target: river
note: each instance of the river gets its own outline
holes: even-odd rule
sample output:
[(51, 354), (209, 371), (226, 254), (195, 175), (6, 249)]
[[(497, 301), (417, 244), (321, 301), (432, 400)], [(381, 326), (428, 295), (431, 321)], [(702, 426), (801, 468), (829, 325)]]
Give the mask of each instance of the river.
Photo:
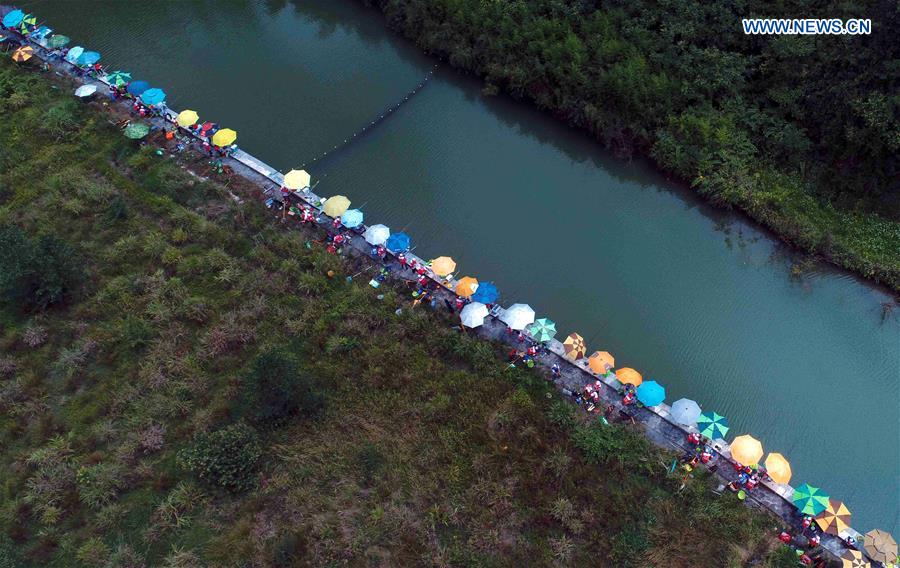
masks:
[[(859, 531), (880, 527), (897, 533), (900, 467), (900, 316), (881, 314), (890, 295), (845, 273), (813, 262), (797, 277), (789, 270), (798, 260), (768, 235), (737, 215), (713, 209), (642, 162), (618, 161), (593, 141), (529, 107), (502, 97), (482, 97), (479, 82), (443, 65), (421, 92), (367, 134), (309, 167), (320, 195), (344, 194), (364, 210), (368, 221), (408, 228), (421, 257), (449, 254), (457, 260), (462, 273), (497, 282), (504, 303), (525, 302), (557, 322), (562, 335), (578, 330), (588, 341), (588, 348), (612, 351), (619, 366), (631, 366), (667, 386), (669, 403), (685, 395), (730, 418), (733, 435), (749, 432), (792, 461), (795, 485), (806, 481), (847, 502)], [(352, 0), (286, 1), (129, 2), (34, 0), (24, 4), (76, 43), (101, 51), (105, 65), (125, 69), (167, 91), (171, 108), (189, 108), (238, 131), (240, 147), (285, 172), (340, 144), (418, 84), (435, 62), (389, 32), (379, 14)]]

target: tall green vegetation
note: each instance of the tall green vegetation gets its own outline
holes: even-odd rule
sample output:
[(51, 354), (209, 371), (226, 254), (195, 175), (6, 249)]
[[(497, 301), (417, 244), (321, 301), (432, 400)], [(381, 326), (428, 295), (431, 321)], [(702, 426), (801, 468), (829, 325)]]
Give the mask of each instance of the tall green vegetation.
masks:
[(71, 247), (65, 242), (51, 235), (45, 235), (35, 239), (28, 239), (17, 226), (12, 225), (0, 226), (0, 293), (8, 304), (27, 310), (41, 310), (68, 300), (81, 279), (81, 271)]
[[(488, 2), (481, 0), (363, 0), (383, 10), (390, 25), (455, 66), (484, 76), (486, 93), (502, 92), (530, 101), (568, 123), (585, 129), (625, 157), (638, 153), (652, 156), (663, 169), (686, 181), (714, 203), (741, 208), (791, 242), (900, 290), (900, 68), (900, 47), (895, 31), (900, 24), (898, 4), (884, 1), (869, 3), (830, 1), (813, 6), (799, 1), (746, 3), (673, 0), (654, 2), (643, 0), (525, 0)], [(872, 18), (872, 36), (744, 36), (741, 17), (807, 17)]]

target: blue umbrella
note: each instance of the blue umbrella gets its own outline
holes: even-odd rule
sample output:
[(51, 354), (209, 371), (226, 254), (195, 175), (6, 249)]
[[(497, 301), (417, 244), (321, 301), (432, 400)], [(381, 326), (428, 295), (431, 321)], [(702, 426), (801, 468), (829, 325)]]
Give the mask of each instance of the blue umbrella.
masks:
[(10, 12), (3, 17), (2, 23), (4, 27), (11, 28), (19, 25), (24, 17), (23, 11), (17, 9)]
[(349, 209), (341, 215), (341, 221), (344, 226), (351, 229), (360, 226), (363, 222), (364, 214), (358, 209)]
[(64, 59), (70, 63), (75, 64), (77, 60), (82, 54), (84, 52), (84, 48), (80, 46), (75, 46), (70, 48)]
[(474, 301), (486, 304), (493, 304), (499, 299), (499, 291), (495, 285), (491, 282), (485, 282), (483, 283), (479, 283), (478, 287), (471, 298)]
[(84, 51), (78, 58), (76, 62), (79, 65), (93, 65), (100, 60), (101, 56), (98, 52), (92, 51)]
[(31, 39), (38, 40), (38, 41), (43, 40), (47, 36), (52, 33), (52, 29), (44, 25), (41, 25), (30, 34)]
[(149, 84), (145, 81), (138, 80), (130, 83), (127, 88), (127, 92), (135, 96), (139, 96), (150, 88)]
[(642, 383), (637, 388), (636, 393), (638, 400), (646, 406), (655, 406), (663, 402), (665, 398), (665, 389), (653, 379)]
[(161, 103), (165, 100), (166, 96), (165, 92), (163, 90), (156, 88), (152, 88), (143, 92), (140, 97), (143, 102), (148, 105), (155, 105)]
[(385, 247), (390, 251), (395, 253), (409, 250), (411, 243), (410, 237), (405, 232), (399, 232), (390, 235), (390, 236), (385, 243)]

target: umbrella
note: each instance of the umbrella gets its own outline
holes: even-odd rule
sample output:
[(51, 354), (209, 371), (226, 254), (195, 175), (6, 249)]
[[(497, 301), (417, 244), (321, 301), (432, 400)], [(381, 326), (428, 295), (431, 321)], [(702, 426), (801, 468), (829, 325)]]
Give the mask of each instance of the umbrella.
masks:
[(673, 402), (671, 409), (671, 416), (673, 420), (679, 424), (688, 426), (696, 424), (697, 421), (701, 414), (701, 409), (698, 403), (690, 399), (683, 398)]
[(610, 370), (614, 365), (614, 358), (610, 353), (603, 351), (595, 351), (588, 359), (589, 366), (592, 371), (599, 374), (604, 374)]
[(374, 246), (379, 246), (385, 243), (390, 235), (390, 231), (388, 227), (382, 224), (377, 224), (367, 228), (363, 235), (365, 240), (370, 244)]
[(800, 512), (805, 515), (817, 515), (826, 510), (829, 503), (829, 496), (824, 493), (821, 489), (811, 486), (807, 482), (794, 489), (793, 502)]
[(489, 312), (487, 308), (484, 304), (477, 302), (473, 302), (463, 307), (460, 313), (461, 324), (470, 328), (478, 327), (482, 325)]
[(441, 256), (431, 261), (431, 268), (434, 273), (439, 276), (444, 277), (456, 270), (456, 262), (451, 257)]
[(632, 368), (620, 368), (615, 373), (617, 380), (623, 384), (630, 384), (634, 386), (638, 386), (643, 383), (643, 378), (641, 374)]
[(700, 431), (701, 435), (711, 439), (724, 439), (729, 429), (728, 422), (726, 418), (715, 412), (703, 412), (697, 420), (697, 425)]
[(97, 52), (93, 51), (85, 51), (76, 59), (76, 64), (84, 66), (93, 65), (101, 59), (101, 55)]
[(74, 46), (67, 52), (64, 59), (68, 62), (74, 64), (84, 51), (84, 48), (80, 46)]
[(47, 46), (50, 48), (60, 48), (66, 46), (71, 41), (69, 37), (61, 34), (54, 34), (47, 42)]
[(291, 190), (299, 190), (310, 186), (311, 180), (310, 174), (309, 174), (304, 170), (292, 170), (284, 176), (283, 186)]
[(666, 393), (664, 387), (654, 380), (644, 381), (637, 387), (636, 392), (638, 400), (646, 406), (650, 407), (659, 405), (665, 398)]
[(110, 73), (106, 75), (107, 82), (116, 87), (120, 87), (126, 85), (131, 81), (132, 77), (130, 73), (119, 70)]
[(150, 85), (146, 81), (138, 80), (132, 82), (128, 84), (127, 91), (129, 93), (136, 96), (139, 96), (149, 89)]
[(580, 359), (585, 356), (586, 348), (584, 338), (578, 334), (573, 332), (563, 341), (564, 352), (566, 356), (574, 360)]
[(478, 288), (472, 296), (473, 300), (487, 304), (493, 304), (499, 299), (499, 292), (496, 286), (491, 282), (485, 282), (479, 284)]
[(815, 522), (824, 532), (835, 535), (839, 535), (843, 531), (850, 528), (851, 517), (851, 513), (844, 503), (836, 499), (829, 498), (828, 505), (824, 511), (816, 516)]
[(24, 17), (22, 10), (17, 9), (10, 12), (3, 17), (2, 23), (4, 27), (11, 28), (19, 25)]
[(537, 320), (525, 329), (534, 340), (543, 343), (552, 340), (555, 336), (557, 332), (555, 323), (553, 321), (546, 318), (537, 319)]
[(466, 298), (472, 297), (479, 285), (477, 279), (467, 276), (458, 280), (455, 287), (455, 293), (459, 296)]
[(30, 59), (33, 55), (33, 48), (30, 46), (24, 46), (17, 49), (12, 55), (12, 60), (16, 62), (24, 62)]
[(24, 34), (29, 32), (29, 30), (34, 28), (37, 22), (36, 17), (32, 14), (27, 14), (23, 16), (23, 17), (19, 25), (20, 32)]
[(765, 462), (765, 467), (769, 475), (775, 483), (787, 484), (792, 476), (792, 472), (790, 464), (782, 454), (778, 453), (770, 453)]
[(182, 127), (185, 128), (195, 125), (199, 118), (198, 112), (191, 110), (184, 110), (179, 113), (176, 119), (177, 124)]
[(140, 97), (143, 103), (149, 105), (155, 105), (161, 103), (165, 100), (166, 96), (165, 92), (161, 89), (157, 88), (150, 88), (141, 93)]
[(511, 329), (521, 331), (528, 325), (534, 322), (535, 314), (534, 310), (527, 304), (516, 303), (505, 310), (499, 319), (508, 325)]
[(840, 556), (841, 562), (841, 568), (870, 568), (871, 564), (867, 561), (866, 561), (861, 552), (847, 548)]
[(222, 147), (230, 145), (236, 141), (237, 137), (236, 131), (228, 128), (220, 129), (213, 135), (212, 140), (213, 145)]
[(74, 91), (75, 96), (82, 98), (90, 96), (94, 94), (97, 90), (97, 86), (93, 84), (89, 84), (87, 85), (83, 85), (78, 88)]
[(41, 25), (30, 34), (30, 38), (34, 40), (39, 41), (44, 40), (48, 35), (52, 33), (52, 29), (44, 25)]
[(750, 435), (737, 436), (731, 445), (731, 454), (733, 459), (739, 463), (745, 465), (752, 465), (757, 464), (762, 457), (764, 452), (761, 443)]
[(363, 212), (358, 209), (349, 209), (341, 215), (341, 223), (346, 227), (351, 229), (360, 226), (363, 222), (364, 217)]
[(875, 529), (865, 534), (864, 541), (864, 546), (872, 559), (885, 564), (894, 563), (897, 558), (898, 547), (896, 542), (890, 533), (879, 529)]
[(329, 216), (333, 218), (339, 217), (348, 209), (351, 202), (347, 197), (341, 195), (337, 195), (326, 199), (323, 210)]
[(385, 242), (385, 247), (390, 251), (394, 253), (403, 252), (409, 250), (411, 243), (410, 237), (404, 232), (396, 233), (390, 235)]
[(136, 123), (132, 123), (127, 126), (124, 130), (124, 134), (127, 138), (134, 139), (138, 139), (142, 138), (148, 134), (150, 129), (148, 125), (144, 124)]

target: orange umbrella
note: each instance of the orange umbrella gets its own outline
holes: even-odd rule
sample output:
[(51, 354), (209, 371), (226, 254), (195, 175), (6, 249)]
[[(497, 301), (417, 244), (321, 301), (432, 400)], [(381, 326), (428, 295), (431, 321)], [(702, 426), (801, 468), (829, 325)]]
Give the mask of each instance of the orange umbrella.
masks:
[(31, 46), (23, 46), (16, 50), (12, 55), (12, 60), (16, 62), (24, 62), (30, 59), (33, 55), (34, 51)]
[(472, 296), (477, 289), (479, 284), (476, 278), (466, 276), (458, 280), (455, 289), (456, 294), (462, 297), (468, 298)]
[(733, 459), (739, 463), (745, 465), (751, 465), (758, 464), (764, 453), (762, 445), (759, 441), (749, 435), (737, 436), (731, 445), (731, 454)]
[(833, 498), (829, 498), (829, 503), (825, 511), (818, 514), (815, 519), (816, 523), (824, 532), (835, 535), (850, 527), (851, 513), (844, 503)]
[(783, 455), (779, 453), (770, 453), (765, 462), (765, 468), (772, 480), (777, 483), (784, 484), (788, 483), (792, 475), (791, 467), (789, 463)]
[(640, 373), (631, 368), (621, 368), (615, 372), (617, 380), (624, 384), (630, 384), (636, 387), (643, 383), (643, 379)]
[(452, 273), (456, 268), (456, 262), (450, 257), (442, 256), (435, 259), (431, 262), (431, 270), (437, 275), (443, 277)]
[(563, 343), (565, 354), (568, 357), (575, 360), (585, 357), (586, 347), (585, 342), (583, 337), (576, 333), (572, 333), (567, 337)]
[(614, 365), (614, 358), (610, 353), (603, 351), (596, 351), (588, 358), (589, 366), (592, 371), (599, 374), (603, 374), (610, 370)]

